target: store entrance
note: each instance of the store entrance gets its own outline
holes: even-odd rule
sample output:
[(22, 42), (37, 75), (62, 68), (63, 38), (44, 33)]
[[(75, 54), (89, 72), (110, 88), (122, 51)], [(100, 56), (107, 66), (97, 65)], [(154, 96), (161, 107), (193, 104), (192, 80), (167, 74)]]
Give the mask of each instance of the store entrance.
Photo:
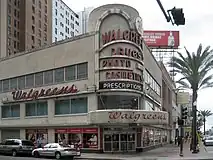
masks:
[(136, 147), (136, 142), (135, 144), (136, 139), (136, 135), (135, 132), (128, 132), (130, 133), (125, 132), (121, 133), (115, 132), (111, 133), (104, 133), (104, 151), (107, 152), (122, 152), (131, 151), (135, 151)]

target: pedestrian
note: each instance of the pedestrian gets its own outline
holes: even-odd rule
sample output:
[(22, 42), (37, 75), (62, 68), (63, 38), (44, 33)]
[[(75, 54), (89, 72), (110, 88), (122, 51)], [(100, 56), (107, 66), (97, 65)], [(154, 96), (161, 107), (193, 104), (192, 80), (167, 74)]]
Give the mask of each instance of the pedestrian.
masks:
[(188, 144), (192, 143), (191, 142), (191, 134), (188, 138)]
[(178, 137), (178, 146), (180, 146), (181, 141), (181, 137), (179, 135)]
[(185, 138), (185, 143), (187, 143), (189, 138), (189, 135), (186, 135)]
[(175, 140), (175, 145), (177, 145), (178, 137), (176, 135)]

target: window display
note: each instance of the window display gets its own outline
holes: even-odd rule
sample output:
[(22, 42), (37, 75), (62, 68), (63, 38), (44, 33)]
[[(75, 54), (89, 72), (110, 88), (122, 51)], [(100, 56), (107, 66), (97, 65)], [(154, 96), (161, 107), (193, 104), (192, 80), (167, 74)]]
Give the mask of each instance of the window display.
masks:
[(143, 131), (143, 147), (146, 147), (154, 145), (154, 129), (150, 128), (144, 128)]
[(26, 130), (26, 138), (27, 140), (31, 140), (35, 145), (36, 146), (39, 148), (40, 148), (47, 144), (48, 142), (48, 133), (47, 129), (29, 129), (31, 130)]
[(163, 130), (162, 131), (161, 133), (162, 137), (162, 143), (166, 143), (167, 141), (167, 131)]
[(155, 142), (153, 143), (157, 144), (161, 143), (161, 130), (157, 129), (155, 131), (154, 137), (155, 135)]
[(77, 144), (80, 146), (78, 147), (87, 148), (97, 148), (98, 146), (98, 129), (96, 128), (71, 128), (67, 129), (57, 129), (55, 132), (55, 141), (56, 143), (71, 144)]
[(97, 148), (98, 146), (98, 138), (96, 137), (98, 137), (97, 133), (91, 133), (93, 134), (89, 133), (83, 133), (83, 148)]

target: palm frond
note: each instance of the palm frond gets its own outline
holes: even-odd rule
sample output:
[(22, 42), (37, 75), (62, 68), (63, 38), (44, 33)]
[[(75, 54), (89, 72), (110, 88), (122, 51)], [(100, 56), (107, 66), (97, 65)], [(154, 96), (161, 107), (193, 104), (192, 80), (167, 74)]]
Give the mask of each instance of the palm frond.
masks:
[(183, 78), (177, 81), (177, 83), (181, 85), (185, 88), (190, 88), (197, 92), (198, 89), (203, 89), (209, 87), (213, 87), (213, 79), (213, 75), (206, 76), (209, 72), (209, 71), (213, 69), (213, 50), (210, 50), (210, 45), (203, 49), (202, 44), (201, 43), (198, 47), (198, 48), (196, 53), (191, 53), (185, 48), (185, 49), (187, 56), (184, 57), (183, 54), (182, 54), (178, 52), (178, 57), (173, 57), (169, 63), (168, 63), (170, 67), (175, 68), (171, 71), (178, 74), (181, 74)]
[(204, 86), (208, 85), (210, 87), (211, 82), (209, 82), (213, 79), (213, 75), (210, 75), (201, 80), (200, 84), (199, 82), (199, 88), (198, 86), (199, 89), (203, 87)]
[(189, 89), (192, 87), (186, 82), (182, 79), (183, 80), (180, 80), (176, 81), (176, 83), (181, 85), (182, 88)]
[(208, 117), (212, 115), (213, 115), (213, 113), (209, 110), (201, 110), (200, 113), (202, 117)]

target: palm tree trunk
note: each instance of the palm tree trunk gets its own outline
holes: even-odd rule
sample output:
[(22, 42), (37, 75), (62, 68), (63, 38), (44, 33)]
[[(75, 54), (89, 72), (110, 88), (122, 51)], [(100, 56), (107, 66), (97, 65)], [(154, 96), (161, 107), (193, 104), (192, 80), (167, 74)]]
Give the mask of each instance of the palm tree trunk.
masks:
[(190, 148), (194, 151), (191, 153), (197, 153), (197, 134), (196, 136), (197, 130), (197, 108), (196, 104), (193, 103), (196, 102), (197, 98), (197, 90), (194, 90), (193, 88), (192, 103), (192, 113), (193, 117), (192, 126), (192, 138), (191, 147), (193, 148)]
[(203, 121), (204, 123), (204, 134), (205, 136), (205, 131), (206, 125), (205, 127), (206, 121), (206, 119), (205, 116)]

